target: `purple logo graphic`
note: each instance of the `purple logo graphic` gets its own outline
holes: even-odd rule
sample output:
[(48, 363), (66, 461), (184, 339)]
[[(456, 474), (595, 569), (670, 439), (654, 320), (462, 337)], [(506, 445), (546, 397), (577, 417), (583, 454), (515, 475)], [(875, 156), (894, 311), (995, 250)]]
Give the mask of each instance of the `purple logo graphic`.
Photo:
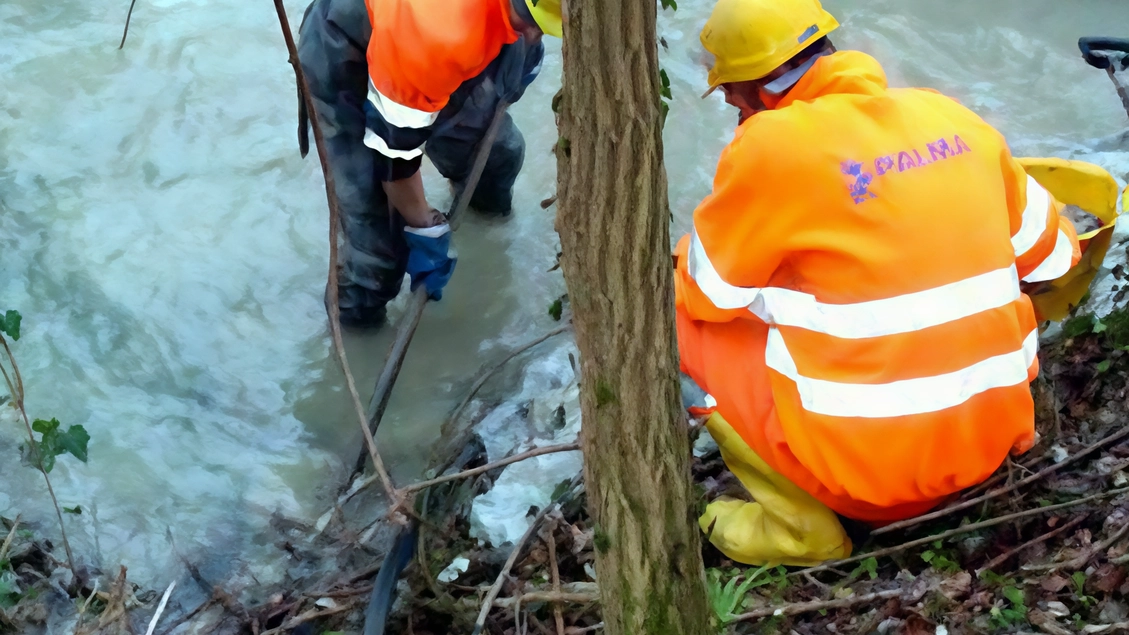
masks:
[(869, 172), (863, 170), (863, 165), (855, 161), (848, 160), (841, 163), (841, 170), (843, 174), (854, 178), (854, 182), (848, 184), (849, 191), (855, 203), (858, 204), (870, 199), (876, 198), (876, 195), (867, 190), (875, 177)]

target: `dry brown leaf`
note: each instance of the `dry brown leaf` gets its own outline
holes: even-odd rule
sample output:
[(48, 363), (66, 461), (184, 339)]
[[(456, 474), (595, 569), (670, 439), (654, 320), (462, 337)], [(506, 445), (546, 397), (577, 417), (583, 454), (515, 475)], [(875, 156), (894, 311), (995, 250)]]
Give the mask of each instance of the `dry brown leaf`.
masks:
[(1058, 593), (1070, 585), (1070, 582), (1062, 576), (1054, 575), (1043, 580), (1040, 585), (1043, 590), (1052, 593)]
[(938, 589), (943, 596), (950, 600), (955, 600), (966, 596), (971, 589), (972, 575), (966, 571), (962, 571), (944, 580), (938, 585)]
[(1036, 609), (1028, 610), (1027, 617), (1028, 621), (1033, 625), (1038, 627), (1044, 633), (1051, 635), (1072, 635), (1072, 631), (1064, 627), (1058, 623), (1053, 615)]
[(1093, 588), (1108, 594), (1111, 593), (1121, 585), (1126, 580), (1126, 573), (1122, 567), (1110, 563), (1106, 563), (1102, 565), (1090, 576), (1088, 581)]

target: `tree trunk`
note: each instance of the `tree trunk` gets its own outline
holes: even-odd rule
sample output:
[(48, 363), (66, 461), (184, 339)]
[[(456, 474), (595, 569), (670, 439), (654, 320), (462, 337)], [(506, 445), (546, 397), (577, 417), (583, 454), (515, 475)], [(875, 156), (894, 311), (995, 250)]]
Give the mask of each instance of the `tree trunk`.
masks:
[(596, 568), (608, 635), (703, 635), (709, 631), (709, 612), (689, 468), (690, 446), (680, 396), (673, 310), (673, 275), (669, 237), (669, 212), (662, 146), (655, 0), (569, 0), (565, 5), (563, 92), (560, 104), (561, 139), (558, 145), (558, 229), (562, 245), (561, 265), (568, 288), (581, 364), (582, 443), (588, 504), (595, 523)]

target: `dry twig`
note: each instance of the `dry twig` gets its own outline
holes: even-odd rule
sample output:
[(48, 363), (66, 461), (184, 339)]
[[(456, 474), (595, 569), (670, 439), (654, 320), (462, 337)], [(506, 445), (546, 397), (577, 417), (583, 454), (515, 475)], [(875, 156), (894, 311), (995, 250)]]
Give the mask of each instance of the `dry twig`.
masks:
[(535, 534), (539, 525), (548, 514), (558, 509), (559, 505), (554, 502), (538, 513), (523, 536), (518, 541), (503, 566), (495, 581), (487, 593), (471, 635), (480, 635), (483, 630), (487, 616), (504, 583), (508, 576), (511, 569), (531, 536)]
[(369, 429), (367, 417), (359, 396), (343, 344), (341, 332), (337, 277), (339, 210), (333, 174), (329, 166), (324, 137), (320, 125), (317, 111), (303, 72), (282, 0), (273, 0), (289, 54), (289, 62), (294, 70), (299, 90), (308, 112), (323, 173), (329, 212), (329, 267), (326, 305), (334, 349), (346, 380), (346, 384), (363, 433), (368, 453), (393, 509), (398, 507), (400, 500), (396, 498), (396, 491), (379, 453), (372, 433)]
[(489, 379), (510, 361), (521, 354), (554, 337), (564, 333), (571, 329), (571, 320), (570, 322), (544, 334), (539, 337), (509, 351), (507, 355), (492, 366), (482, 371), (476, 378), (467, 394), (450, 416), (444, 429), (451, 430), (462, 414), (466, 407), (477, 394)]
[(1127, 487), (1096, 494), (1069, 502), (1031, 509), (951, 529), (941, 533), (914, 540), (892, 547), (858, 555), (789, 573), (788, 577), (828, 570), (841, 565), (861, 561), (868, 558), (885, 556), (939, 540), (1008, 522), (1016, 519), (1072, 507), (1095, 500), (1119, 495), (1129, 492), (1129, 487)]
[(993, 570), (1020, 552), (1034, 545), (1039, 544), (1057, 536), (1065, 531), (1078, 525), (1089, 517), (1089, 514), (1083, 514), (1053, 530), (1026, 542), (994, 558), (976, 571), (977, 575), (986, 570)]
[(759, 620), (767, 617), (791, 615), (825, 610), (846, 608), (901, 597), (907, 593), (901, 589), (894, 589), (840, 599), (786, 604), (778, 607), (766, 607), (735, 616), (730, 622)]
[(146, 631), (146, 635), (153, 635), (156, 627), (165, 609), (170, 596), (176, 585), (176, 581), (174, 580), (165, 591), (153, 616)]
[(455, 480), (472, 477), (495, 469), (531, 458), (548, 454), (572, 451), (578, 451), (580, 447), (578, 441), (573, 443), (561, 444), (536, 448), (475, 468), (409, 485), (399, 490), (403, 494), (410, 494), (427, 488), (436, 485)]
[(20, 523), (20, 517), (18, 514), (13, 522), (13, 524), (8, 535), (0, 547), (0, 563), (5, 560), (15, 536)]
[[(560, 593), (561, 589), (559, 571), (556, 552), (556, 543), (554, 534), (557, 526), (555, 521), (549, 528), (547, 535), (547, 544), (552, 586), (554, 593)], [(557, 635), (564, 635), (564, 626), (562, 610), (559, 604), (554, 604), (554, 618), (557, 631)]]
[(535, 591), (508, 598), (498, 598), (492, 601), (492, 605), (501, 608), (511, 607), (518, 603), (524, 604), (538, 602), (584, 604), (599, 602), (599, 595), (594, 593), (576, 592)]
[(332, 608), (325, 609), (315, 608), (288, 619), (281, 626), (262, 632), (261, 635), (277, 635), (294, 629), (302, 624), (327, 616), (353, 610), (360, 602), (354, 601)]
[(1129, 425), (1082, 450), (1059, 463), (1050, 466), (1026, 478), (1020, 480), (1006, 487), (990, 491), (983, 495), (951, 506), (940, 510), (902, 521), (896, 522), (873, 531), (871, 535), (876, 536), (907, 528), (948, 515), (955, 512), (977, 505), (987, 500), (1001, 496), (1043, 478), (1076, 461), (1094, 451), (1121, 439), (1129, 435)]
[(1027, 572), (1044, 571), (1055, 571), (1062, 568), (1071, 569), (1080, 569), (1094, 556), (1104, 551), (1126, 535), (1129, 531), (1129, 520), (1109, 537), (1092, 545), (1081, 554), (1067, 561), (1047, 564), (1022, 566), (1022, 569)]
[(119, 46), (119, 50), (123, 50), (124, 46), (128, 32), (132, 15), (136, 2), (136, 0), (131, 0), (130, 6), (128, 11), (126, 20), (120, 45)]

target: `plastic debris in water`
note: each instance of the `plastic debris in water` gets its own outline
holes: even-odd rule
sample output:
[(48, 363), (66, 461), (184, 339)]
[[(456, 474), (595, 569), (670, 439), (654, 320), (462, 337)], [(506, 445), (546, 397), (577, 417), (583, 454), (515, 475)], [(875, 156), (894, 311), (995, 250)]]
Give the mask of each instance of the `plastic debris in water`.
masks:
[(437, 577), (438, 581), (446, 583), (451, 582), (458, 578), (460, 574), (467, 571), (469, 564), (469, 559), (459, 555), (444, 570), (439, 573)]

